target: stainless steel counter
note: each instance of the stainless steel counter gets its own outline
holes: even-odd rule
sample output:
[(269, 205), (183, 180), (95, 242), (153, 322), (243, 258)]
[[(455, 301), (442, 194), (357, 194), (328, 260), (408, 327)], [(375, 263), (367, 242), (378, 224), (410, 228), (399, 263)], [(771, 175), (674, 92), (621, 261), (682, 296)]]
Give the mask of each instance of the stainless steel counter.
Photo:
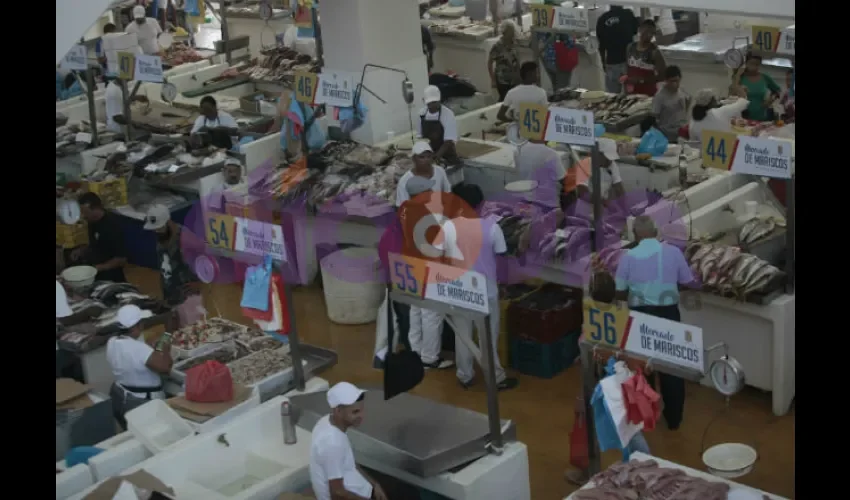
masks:
[[(747, 37), (751, 37), (751, 32), (747, 30), (724, 30), (716, 32), (697, 34), (678, 43), (660, 48), (665, 57), (671, 59), (683, 59), (708, 62), (723, 63), (723, 56), (727, 50), (733, 47), (733, 43), (739, 48), (745, 45)], [(786, 58), (771, 58), (763, 60), (763, 65), (779, 68), (792, 68), (792, 62)]]
[[(489, 441), (488, 419), (487, 415), (447, 405), (407, 393), (402, 394), (388, 401), (384, 400), (383, 390), (369, 387), (365, 397), (366, 415), (362, 427), (349, 429), (348, 435), (356, 453), (421, 477), (430, 477), (468, 463), (488, 454), (486, 446)], [(329, 413), (325, 390), (317, 393), (294, 396), (291, 400), (292, 404), (303, 412), (297, 425), (310, 431), (318, 420)], [(504, 440), (516, 440), (515, 424), (509, 420), (501, 420)]]

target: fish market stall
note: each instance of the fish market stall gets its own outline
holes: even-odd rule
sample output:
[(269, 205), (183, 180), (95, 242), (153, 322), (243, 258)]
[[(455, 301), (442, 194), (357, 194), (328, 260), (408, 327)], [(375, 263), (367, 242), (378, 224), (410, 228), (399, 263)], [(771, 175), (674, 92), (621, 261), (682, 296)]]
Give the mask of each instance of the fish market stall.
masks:
[[(668, 65), (673, 64), (678, 65), (682, 71), (681, 88), (691, 95), (695, 95), (702, 88), (712, 88), (719, 92), (725, 92), (731, 82), (732, 72), (724, 63), (724, 54), (734, 47), (746, 50), (747, 39), (752, 43), (752, 30), (746, 29), (730, 29), (694, 35), (676, 44), (659, 47)], [(792, 61), (781, 56), (765, 57), (760, 70), (774, 79), (779, 85), (783, 85), (787, 71), (793, 67)]]
[(228, 35), (232, 38), (240, 36), (246, 36), (250, 37), (249, 48), (250, 54), (259, 54), (263, 49), (276, 46), (278, 36), (282, 37), (289, 27), (294, 26), (291, 10), (273, 7), (271, 17), (267, 20), (261, 19), (259, 11), (259, 3), (251, 4), (240, 3), (226, 8), (226, 21)]
[[(209, 65), (209, 59), (216, 55), (215, 51), (206, 49), (194, 48), (183, 42), (175, 42), (168, 48), (164, 50), (164, 54), (162, 58), (162, 62), (164, 70), (174, 69), (183, 65), (207, 61)], [(171, 76), (166, 73), (164, 76)]]
[(610, 133), (627, 133), (635, 136), (639, 135), (636, 128), (644, 119), (652, 115), (652, 98), (638, 94), (629, 95), (621, 94), (612, 94), (602, 91), (591, 91), (575, 88), (560, 90), (550, 97), (551, 106), (566, 107), (594, 112), (594, 122), (605, 126), (606, 131)]
[(57, 342), (59, 348), (80, 356), (85, 382), (100, 392), (107, 394), (114, 379), (111, 368), (106, 359), (106, 343), (110, 337), (122, 331), (117, 319), (117, 311), (121, 306), (131, 304), (139, 306), (143, 310), (142, 329), (169, 322), (173, 312), (161, 301), (140, 293), (136, 287), (128, 283), (96, 282), (89, 287), (77, 290), (69, 298), (72, 311), (76, 313), (91, 309), (99, 310), (100, 314), (93, 321), (64, 328)]
[[(563, 500), (600, 500), (613, 497), (612, 489), (620, 493), (615, 498), (672, 498), (681, 499), (690, 498), (704, 500), (724, 500), (728, 498), (747, 498), (763, 500), (787, 500), (787, 499), (716, 476), (640, 452), (633, 452), (628, 462), (616, 464), (594, 476), (583, 487), (569, 495)], [(668, 489), (654, 492), (651, 483)]]

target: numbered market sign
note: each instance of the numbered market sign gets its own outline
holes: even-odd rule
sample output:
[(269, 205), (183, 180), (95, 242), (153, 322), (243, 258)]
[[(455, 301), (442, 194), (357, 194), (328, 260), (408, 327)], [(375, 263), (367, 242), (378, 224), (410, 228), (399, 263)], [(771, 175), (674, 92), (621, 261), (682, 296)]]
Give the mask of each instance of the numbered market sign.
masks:
[(314, 102), (316, 104), (324, 104), (339, 107), (350, 107), (353, 105), (356, 77), (355, 73), (323, 69), (322, 73), (318, 77), (318, 85)]
[(270, 255), (273, 259), (286, 262), (287, 258), (283, 235), (283, 230), (280, 225), (236, 217), (236, 231), (234, 241), (234, 251), (261, 256)]
[(783, 179), (791, 179), (792, 151), (792, 143), (788, 141), (747, 136), (739, 136), (728, 132), (704, 131), (702, 135), (702, 157), (704, 166), (730, 171), (734, 173), (762, 176)]
[(206, 215), (205, 238), (208, 246), (219, 249), (231, 251), (234, 249), (236, 229), (236, 218), (227, 214), (207, 213)]
[(780, 30), (779, 28), (768, 26), (752, 26), (751, 31), (752, 41), (752, 45), (757, 51), (787, 55), (795, 55), (795, 30), (793, 27)]
[(133, 80), (136, 66), (135, 60), (136, 54), (129, 52), (117, 52), (118, 62), (118, 78), (127, 81)]
[(527, 139), (537, 141), (552, 141), (558, 143), (591, 146), (595, 144), (593, 112), (560, 107), (548, 107), (538, 104), (520, 103), (518, 123), (520, 135)]
[(60, 67), (67, 70), (74, 70), (83, 71), (88, 69), (88, 62), (87, 60), (88, 56), (86, 46), (79, 44), (73, 46), (64, 57), (60, 64)]
[(162, 61), (160, 56), (153, 55), (137, 54), (135, 57), (135, 80), (147, 82), (160, 83), (164, 81)]
[(552, 28), (565, 31), (575, 31), (586, 32), (590, 31), (590, 25), (586, 9), (536, 4), (538, 5), (531, 5), (532, 25), (536, 27), (545, 28)]
[(586, 298), (583, 302), (583, 317), (582, 340), (656, 360), (661, 360), (675, 365), (705, 373), (703, 336), (701, 328), (630, 310), (621, 304), (600, 303)]
[(318, 82), (318, 76), (314, 73), (301, 71), (297, 71), (295, 74), (295, 96), (297, 101), (307, 104), (314, 104)]
[(389, 254), (390, 278), (393, 289), (401, 293), (489, 315), (489, 309), (486, 278), (479, 272), (459, 269), (451, 266), (397, 254)]

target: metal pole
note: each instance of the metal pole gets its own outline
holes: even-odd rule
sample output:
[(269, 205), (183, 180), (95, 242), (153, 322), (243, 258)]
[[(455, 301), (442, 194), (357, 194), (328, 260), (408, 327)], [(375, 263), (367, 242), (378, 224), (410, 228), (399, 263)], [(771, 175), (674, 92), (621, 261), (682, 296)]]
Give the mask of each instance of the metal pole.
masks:
[(600, 453), (597, 446), (594, 417), (591, 401), (595, 386), (597, 382), (596, 377), (595, 362), (592, 350), (586, 346), (580, 345), (580, 359), (582, 367), (582, 393), (585, 417), (587, 436), (588, 464), (587, 474), (589, 478), (601, 470), (601, 466)]
[(795, 286), (795, 189), (795, 175), (792, 173), (791, 179), (787, 180), (786, 199), (786, 259), (786, 272), (787, 276), (786, 293), (793, 293)]
[(498, 397), (498, 390), (495, 371), (495, 347), (492, 342), (492, 332), (488, 315), (476, 321), (478, 325), (479, 336), (482, 341), (481, 343), (482, 359), (485, 363), (484, 370), (487, 382), (487, 394), (488, 418), (492, 450), (496, 455), (501, 455), (503, 448), (503, 439), (501, 431), (501, 426)]
[(515, 0), (515, 15), (517, 24), (521, 29), (523, 25), (522, 23), (523, 7), (523, 0)]
[(97, 123), (96, 108), (94, 100), (94, 94), (95, 84), (94, 79), (93, 70), (90, 66), (86, 72), (86, 92), (88, 104), (88, 108), (92, 134), (91, 145), (93, 147), (98, 147), (98, 136)]
[(320, 69), (324, 66), (323, 52), (323, 46), (321, 32), (321, 27), (319, 21), (319, 17), (317, 9), (314, 5), (311, 9), (311, 15), (312, 23), (314, 31), (314, 38), (316, 42), (316, 46), (317, 58)]
[(591, 243), (591, 248), (592, 252), (598, 252), (602, 247), (603, 238), (602, 223), (602, 202), (601, 161), (598, 143), (595, 143), (591, 152), (591, 179), (592, 193), (591, 193), (593, 208), (593, 237)]
[(296, 389), (300, 391), (304, 391), (306, 382), (300, 349), (300, 342), (297, 333), (295, 307), (291, 287), (287, 282), (284, 287), (285, 298), (290, 311), (289, 319), (290, 321), (290, 328), (288, 334), (290, 350), (290, 356), (292, 360), (295, 385)]
[[(232, 59), (229, 41), (230, 41), (229, 34), (227, 23), (227, 17), (226, 12), (228, 7), (222, 2), (220, 5), (221, 7), (219, 11), (221, 27), (222, 39), (225, 45), (225, 55), (227, 64), (231, 66)], [(212, 8), (211, 7), (207, 1), (208, 7)]]
[(125, 141), (129, 143), (132, 139), (133, 133), (132, 134), (131, 116), (130, 103), (126, 81), (119, 79), (117, 80), (122, 92), (123, 108), (123, 115), (126, 122), (125, 129)]

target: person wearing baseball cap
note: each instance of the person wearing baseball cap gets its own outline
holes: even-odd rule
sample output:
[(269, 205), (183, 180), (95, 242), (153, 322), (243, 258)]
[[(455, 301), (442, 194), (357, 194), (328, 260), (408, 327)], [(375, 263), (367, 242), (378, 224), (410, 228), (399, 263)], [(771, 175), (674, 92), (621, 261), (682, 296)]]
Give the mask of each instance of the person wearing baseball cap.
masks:
[(136, 5), (132, 11), (134, 21), (126, 27), (125, 32), (129, 34), (136, 34), (139, 45), (145, 55), (156, 55), (160, 53), (160, 49), (157, 40), (162, 31), (162, 29), (156, 19), (152, 18), (146, 16), (145, 8), (140, 5)]
[(115, 381), (110, 390), (113, 414), (123, 430), (127, 428), (124, 416), (127, 412), (153, 399), (165, 399), (160, 376), (169, 374), (172, 368), (171, 345), (169, 341), (163, 341), (158, 350), (154, 350), (141, 339), (142, 330), (141, 319), (153, 316), (150, 310), (143, 311), (137, 305), (125, 305), (119, 309), (117, 315), (119, 324), (123, 330), (122, 334), (108, 340), (106, 350), (106, 358), (112, 370)]
[(175, 318), (176, 322), (168, 326), (175, 328), (193, 323), (199, 319), (202, 303), (199, 291), (199, 280), (183, 255), (183, 247), (186, 241), (182, 237), (183, 227), (170, 219), (170, 211), (165, 205), (155, 204), (148, 209), (143, 228), (155, 232), (156, 236), (156, 254), (160, 273), (163, 298), (170, 307), (175, 308), (177, 314)]
[[(601, 161), (600, 170), (602, 174), (602, 185), (603, 196), (609, 199), (621, 198), (625, 193), (619, 168), (616, 162), (619, 158), (616, 141), (608, 138), (598, 138), (597, 142)], [(587, 157), (577, 162), (569, 169), (565, 178), (565, 193), (573, 193), (579, 197), (589, 196), (589, 189), (592, 171), (591, 157)]]
[(688, 125), (689, 141), (701, 141), (702, 130), (708, 130), (724, 132), (731, 132), (732, 120), (739, 117), (749, 107), (749, 101), (745, 98), (738, 98), (733, 102), (720, 106), (714, 89), (706, 88), (697, 92), (691, 112), (691, 119)]
[(326, 392), (328, 404), (331, 410), (329, 414), (319, 419), (312, 430), (312, 437), (309, 468), (313, 492), (318, 500), (344, 499), (387, 500), (387, 496), (380, 485), (356, 464), (351, 444), (346, 434), (347, 428), (360, 426), (363, 420), (365, 392), (348, 382), (339, 382)]
[(426, 105), (419, 111), (419, 120), (415, 122), (417, 135), (429, 142), (435, 161), (456, 164), (459, 160), (455, 148), (458, 137), (456, 118), (452, 110), (441, 104), (441, 94), (439, 88), (431, 84), (425, 88), (423, 100)]

